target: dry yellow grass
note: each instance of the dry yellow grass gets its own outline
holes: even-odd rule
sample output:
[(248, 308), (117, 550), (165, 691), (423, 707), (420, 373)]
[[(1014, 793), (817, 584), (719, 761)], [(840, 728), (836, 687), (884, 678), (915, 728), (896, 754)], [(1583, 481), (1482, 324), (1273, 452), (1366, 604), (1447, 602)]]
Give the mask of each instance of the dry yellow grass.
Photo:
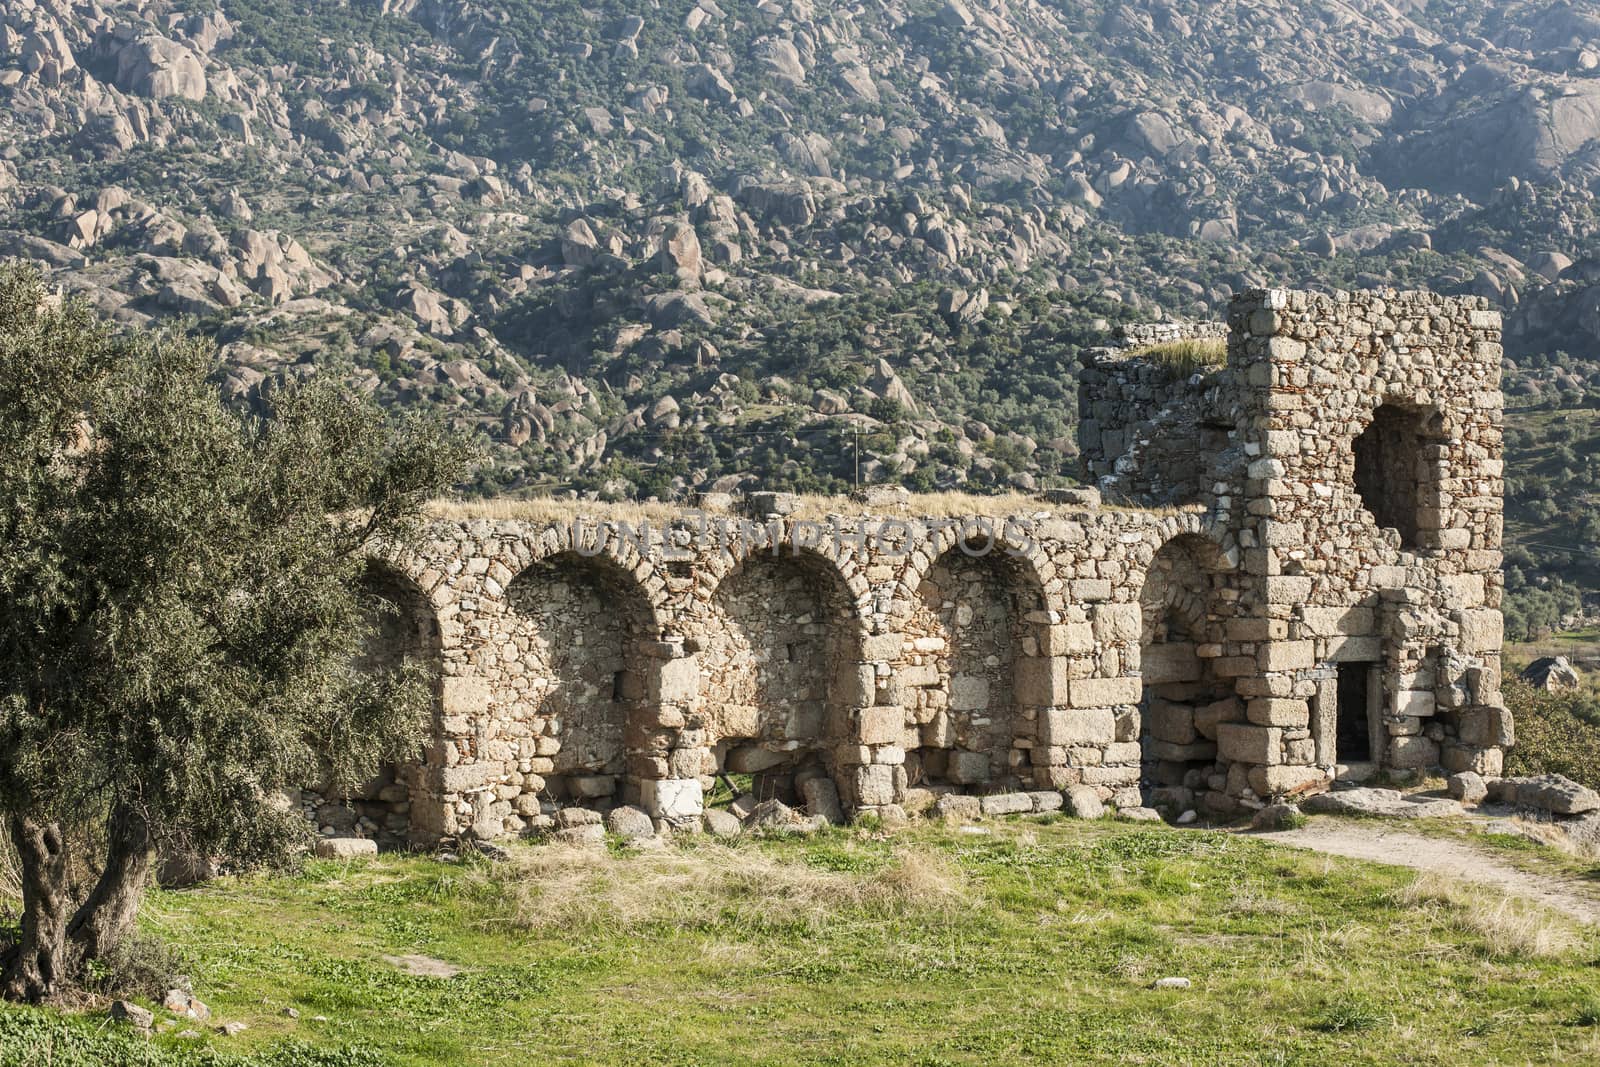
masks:
[[(869, 507), (844, 495), (809, 494), (798, 497), (798, 508), (788, 517), (794, 521), (820, 521), (831, 515), (893, 514), (910, 518), (1021, 517), (1082, 510), (1049, 503), (1035, 495), (1017, 492), (989, 495), (949, 492), (910, 495), (905, 504), (889, 508)], [(612, 503), (548, 497), (532, 498), (494, 498), (468, 501), (436, 500), (427, 506), (429, 516), (448, 521), (519, 521), (535, 523), (564, 523), (582, 515), (616, 521), (662, 523), (682, 516), (693, 508), (686, 504), (627, 502)], [(1146, 508), (1107, 503), (1100, 510), (1166, 516), (1204, 510), (1199, 506)]]
[(513, 860), (518, 866), (514, 897), (507, 902), (506, 922), (521, 930), (568, 930), (579, 927), (625, 933), (660, 924), (695, 926), (712, 921), (750, 926), (795, 925), (819, 929), (846, 906), (889, 917), (942, 914), (971, 905), (976, 891), (947, 859), (923, 849), (899, 850), (885, 867), (861, 872), (840, 872), (808, 864), (800, 856), (782, 857), (758, 848), (703, 842), (690, 849), (667, 848), (622, 854), (554, 845), (516, 851)]
[(1186, 378), (1197, 373), (1208, 373), (1227, 365), (1227, 342), (1225, 338), (1195, 338), (1150, 345), (1135, 350), (1133, 355), (1164, 364), (1180, 377)]
[(1432, 871), (1421, 873), (1411, 884), (1395, 894), (1396, 902), (1403, 906), (1442, 908), (1451, 925), (1482, 937), (1493, 955), (1508, 957), (1557, 957), (1569, 953), (1582, 942), (1571, 922), (1538, 904), (1462, 882)]

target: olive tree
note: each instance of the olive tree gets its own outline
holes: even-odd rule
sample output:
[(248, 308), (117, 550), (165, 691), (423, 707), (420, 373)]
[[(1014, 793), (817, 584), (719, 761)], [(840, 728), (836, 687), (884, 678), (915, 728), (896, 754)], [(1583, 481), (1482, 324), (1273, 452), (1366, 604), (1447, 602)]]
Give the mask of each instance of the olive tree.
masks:
[(286, 855), (307, 831), (283, 799), (283, 789), (321, 779), (352, 787), (387, 761), (414, 755), (431, 705), (419, 667), (364, 673), (355, 668), (375, 607), (363, 592), (362, 575), (372, 554), (400, 549), (419, 534), (424, 502), (462, 477), (469, 455), (466, 445), (421, 419), (390, 421), (370, 402), (319, 380), (281, 385), (253, 412), (228, 406), (211, 379), (217, 360), (206, 343), (172, 334), (116, 334), (76, 303), (53, 300), (31, 268), (0, 264), (0, 708), (0, 806), (23, 873), (21, 932), (6, 952), (0, 993), (34, 1001), (68, 988), (88, 960), (108, 958), (129, 934), (158, 851), (176, 847), (255, 863)]

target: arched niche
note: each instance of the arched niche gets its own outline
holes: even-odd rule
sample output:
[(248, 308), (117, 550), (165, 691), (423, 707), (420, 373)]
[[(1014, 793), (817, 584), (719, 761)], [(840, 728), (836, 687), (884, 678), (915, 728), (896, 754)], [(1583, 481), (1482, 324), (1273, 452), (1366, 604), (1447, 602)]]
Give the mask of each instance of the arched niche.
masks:
[[(390, 564), (376, 560), (369, 563), (358, 590), (369, 631), (356, 665), (359, 671), (394, 671), (408, 664), (421, 665), (427, 677), (432, 706), (424, 748), (424, 760), (433, 758), (440, 734), (442, 663), (441, 631), (436, 612), (425, 592), (408, 576)], [(376, 838), (381, 848), (405, 847), (419, 831), (428, 832), (431, 827), (414, 825), (414, 815), (427, 800), (423, 762), (384, 765), (373, 778), (345, 797), (324, 796), (312, 816), (319, 827), (340, 833), (357, 832)]]
[(860, 621), (854, 595), (836, 564), (817, 553), (781, 544), (752, 552), (721, 577), (711, 596), (698, 656), (704, 681), (701, 706), (716, 775), (750, 775), (749, 787), (758, 799), (776, 798), (793, 804), (803, 801), (807, 779), (834, 775), (832, 746), (845, 735), (849, 711), (846, 678), (859, 662)]
[(1031, 748), (1037, 717), (1018, 703), (1016, 682), (1019, 659), (1040, 654), (1039, 621), (1046, 606), (1042, 582), (1028, 562), (988, 537), (962, 539), (937, 556), (918, 582), (905, 630), (907, 648), (892, 674), (894, 690), (911, 729), (905, 770), (909, 786), (988, 792), (1032, 787)]
[(1214, 658), (1200, 655), (1202, 645), (1220, 643), (1222, 621), (1217, 594), (1225, 565), (1216, 544), (1200, 534), (1184, 534), (1170, 540), (1157, 551), (1148, 568), (1140, 595), (1141, 627), (1141, 786), (1146, 802), (1162, 808), (1189, 808), (1215, 768), (1218, 723), (1242, 717), (1232, 681), (1214, 676)]
[(526, 566), (508, 585), (504, 594), (512, 645), (503, 653), (514, 662), (508, 684), (515, 696), (512, 729), (524, 753), (538, 753), (541, 771), (523, 776), (524, 791), (533, 798), (569, 803), (621, 801), (628, 778), (627, 729), (648, 698), (647, 660), (639, 645), (658, 636), (649, 600), (632, 573), (607, 556), (567, 550), (538, 559)]

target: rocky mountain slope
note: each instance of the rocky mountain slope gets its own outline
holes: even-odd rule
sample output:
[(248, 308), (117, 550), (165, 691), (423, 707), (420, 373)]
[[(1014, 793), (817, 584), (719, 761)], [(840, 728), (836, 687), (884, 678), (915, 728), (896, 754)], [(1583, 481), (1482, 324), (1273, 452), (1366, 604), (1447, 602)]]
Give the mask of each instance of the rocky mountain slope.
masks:
[[(396, 405), (428, 405), (483, 433), (492, 451), (477, 490), (666, 495), (753, 485), (837, 489), (857, 477), (918, 487), (1026, 488), (1075, 474), (1073, 357), (1125, 319), (1213, 316), (1230, 291), (1249, 285), (1423, 285), (1490, 296), (1507, 310), (1513, 399), (1546, 413), (1600, 405), (1600, 269), (1594, 189), (1600, 178), (1600, 3), (1265, 2), (969, 0), (83, 0), (12, 0), (0, 8), (0, 253), (43, 260), (58, 282), (130, 325), (186, 316), (220, 340), (225, 387), (246, 403), (284, 375), (340, 374)], [(1591, 468), (1600, 433), (1584, 420), (1576, 439), (1554, 443), (1543, 421), (1527, 431), (1539, 464), (1511, 513), (1546, 544), (1562, 536), (1534, 513), (1554, 492), (1567, 514), (1600, 514)], [(1576, 606), (1562, 580), (1583, 548), (1572, 538), (1518, 558), (1520, 575), (1557, 615)], [(1555, 484), (1544, 452), (1567, 447), (1574, 479)]]

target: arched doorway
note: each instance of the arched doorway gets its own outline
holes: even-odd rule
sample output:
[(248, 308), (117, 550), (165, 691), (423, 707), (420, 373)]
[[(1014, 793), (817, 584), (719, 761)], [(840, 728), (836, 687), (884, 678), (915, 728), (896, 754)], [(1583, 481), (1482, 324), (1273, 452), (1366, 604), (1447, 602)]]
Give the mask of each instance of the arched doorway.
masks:
[(536, 769), (523, 774), (519, 813), (535, 814), (539, 801), (603, 806), (624, 799), (629, 779), (627, 736), (629, 723), (648, 697), (640, 643), (657, 635), (649, 602), (632, 575), (610, 558), (566, 551), (530, 563), (507, 587), (505, 597), (512, 625), (506, 654), (518, 665), (510, 681), (520, 751), (537, 758)]

